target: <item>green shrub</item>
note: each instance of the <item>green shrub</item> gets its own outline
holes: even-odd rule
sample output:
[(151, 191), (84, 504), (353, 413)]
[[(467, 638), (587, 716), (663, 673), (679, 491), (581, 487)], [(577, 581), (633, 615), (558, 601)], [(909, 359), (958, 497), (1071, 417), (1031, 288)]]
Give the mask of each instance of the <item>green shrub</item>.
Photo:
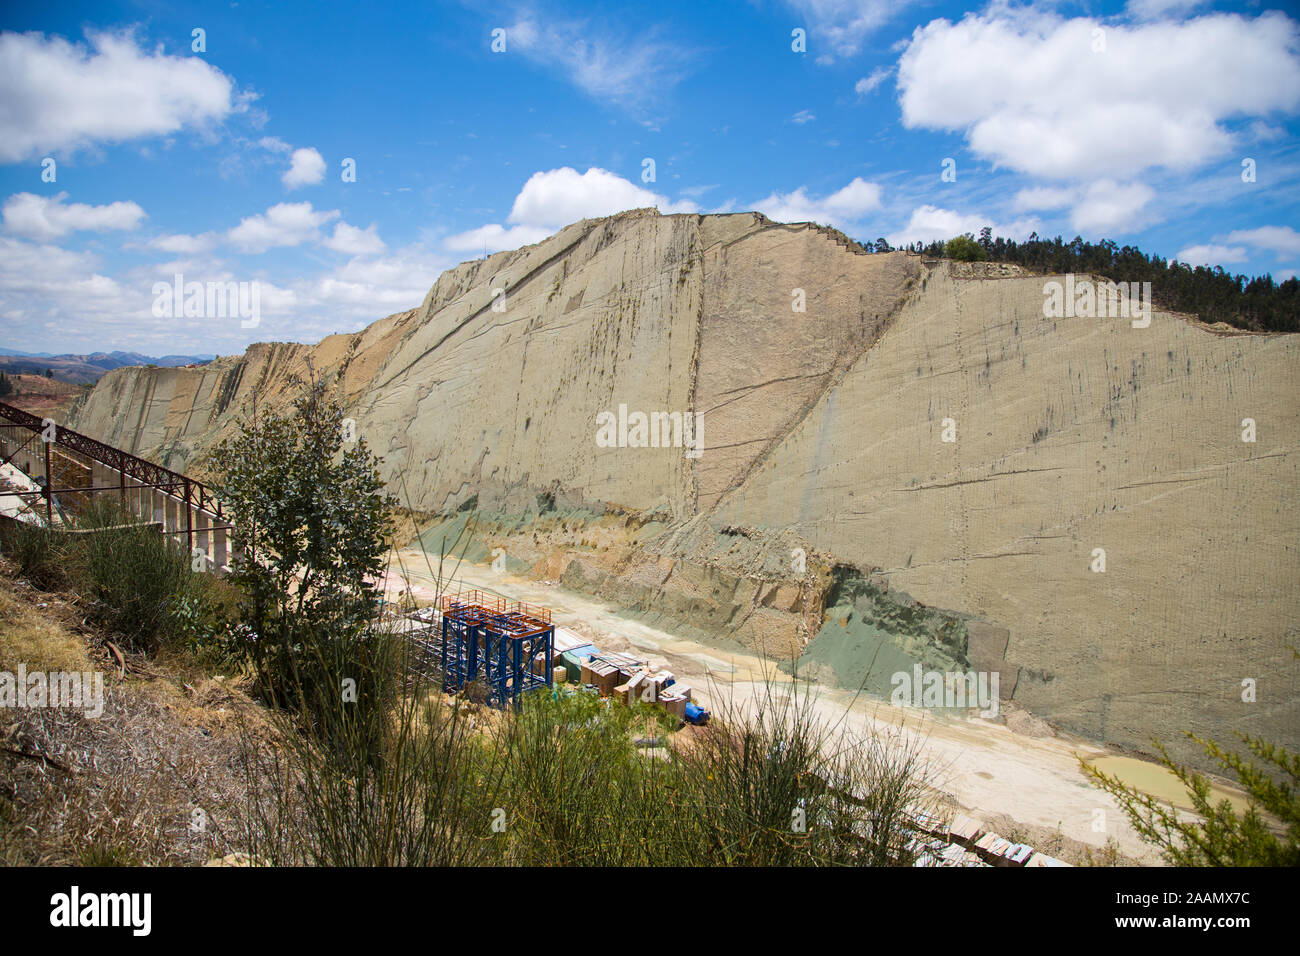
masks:
[(832, 732), (816, 715), (815, 700), (808, 686), (768, 684), (747, 713), (728, 706), (697, 745), (678, 758), (687, 785), (682, 810), (693, 819), (692, 828), (704, 844), (692, 852), (701, 865), (909, 865), (914, 857), (905, 847), (911, 835), (907, 824), (917, 811), (934, 809), (925, 786), (926, 769), (917, 745), (901, 735), (859, 737), (842, 728)]
[(501, 753), (491, 740), (477, 733), (468, 706), (459, 701), (450, 707), (421, 687), (391, 705), (367, 696), (352, 704), (320, 708), (314, 721), (286, 709), (272, 715), (280, 730), (277, 746), (245, 733), (242, 748), (249, 788), (242, 822), (249, 854), (270, 865), (374, 866), (418, 866), (485, 865), (500, 861), (504, 838), (493, 834), (493, 810), (501, 805)]
[(91, 619), (122, 635), (130, 649), (154, 654), (161, 646), (184, 641), (185, 627), (174, 611), (180, 601), (199, 602), (204, 589), (203, 575), (192, 570), (190, 557), (170, 538), (160, 534), (151, 524), (128, 523), (120, 509), (105, 505), (88, 512), (78, 523), (83, 532), (76, 536), (71, 559), (72, 570), (83, 593), (92, 599)]
[(971, 234), (967, 233), (947, 241), (944, 245), (944, 255), (948, 258), (960, 261), (983, 261), (987, 259), (987, 253)]
[(204, 668), (214, 672), (238, 666), (239, 659), (235, 649), (238, 619), (237, 597), (234, 590), (214, 575), (209, 574), (199, 578), (190, 592), (179, 595), (169, 608), (171, 629), (177, 649), (187, 653)]
[(287, 415), (266, 414), (244, 423), (243, 434), (222, 444), (213, 457), (229, 463), (217, 493), (231, 516), (236, 557), (229, 579), (242, 593), (241, 615), (246, 626), (235, 648), (256, 670), (260, 692), (275, 705), (309, 709), (322, 726), (331, 727), (341, 683), (348, 679), (377, 693), (389, 684), (387, 676), (361, 671), (377, 647), (373, 625), (379, 605), (375, 579), (383, 573), (394, 500), (385, 494), (377, 471), (380, 460), (368, 451), (364, 438), (349, 439), (341, 406), (324, 383), (315, 380), (306, 385)]
[(6, 522), (0, 525), (0, 551), (16, 565), (18, 575), (40, 590), (49, 591), (58, 590), (69, 582), (68, 566), (70, 551), (69, 542), (66, 536), (42, 527), (22, 522)]
[(99, 499), (77, 516), (72, 530), (52, 530), (28, 524), (6, 523), (0, 527), (0, 549), (17, 567), (17, 574), (41, 590), (69, 589), (89, 600), (89, 619), (119, 635), (129, 649), (152, 653), (169, 644), (195, 653), (202, 649), (212, 661), (225, 660), (235, 608), (231, 590), (213, 574), (194, 572), (185, 551), (171, 539), (124, 511), (116, 500)]
[(635, 747), (634, 725), (655, 725), (644, 719), (646, 704), (632, 709), (585, 692), (530, 693), (518, 710), (506, 715), (500, 735), (504, 764), (500, 802), (507, 828), (502, 844), (503, 862), (537, 865), (637, 866), (682, 863), (680, 819), (674, 819), (676, 793), (682, 789), (678, 768), (669, 761), (652, 757)]
[(1222, 749), (1219, 745), (1188, 733), (1222, 769), (1233, 774), (1248, 796), (1248, 809), (1239, 813), (1227, 799), (1212, 803), (1210, 782), (1204, 776), (1174, 762), (1160, 743), (1161, 763), (1175, 775), (1188, 791), (1197, 819), (1182, 819), (1176, 810), (1081, 761), (1084, 772), (1115, 798), (1143, 840), (1159, 849), (1167, 862), (1176, 866), (1300, 866), (1300, 756), (1249, 735), (1240, 735), (1249, 754), (1261, 762)]
[(250, 780), (260, 781), (246, 820), (250, 853), (269, 862), (341, 865), (733, 866), (738, 865), (910, 865), (911, 818), (918, 810), (933, 808), (916, 747), (885, 736), (859, 740), (824, 729), (806, 692), (778, 702), (772, 688), (756, 714), (733, 714), (671, 747), (638, 747), (638, 735), (668, 738), (662, 717), (647, 704), (631, 709), (589, 693), (562, 688), (527, 695), (516, 710), (493, 712), (418, 688), (387, 711), (381, 759), (374, 759), (373, 741), (338, 727), (324, 729), (281, 710), (287, 750), (277, 752), (249, 739)]

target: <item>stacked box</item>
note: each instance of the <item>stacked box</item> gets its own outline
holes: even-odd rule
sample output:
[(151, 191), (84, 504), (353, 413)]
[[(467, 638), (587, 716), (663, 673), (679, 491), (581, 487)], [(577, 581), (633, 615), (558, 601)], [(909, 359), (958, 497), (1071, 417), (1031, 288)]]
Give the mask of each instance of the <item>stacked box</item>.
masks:
[(616, 687), (620, 684), (622, 677), (621, 673), (616, 666), (597, 657), (593, 657), (584, 662), (581, 669), (583, 683), (595, 686), (602, 696), (609, 696), (613, 694)]
[(672, 693), (673, 687), (667, 692), (660, 697), (658, 703), (669, 713), (681, 720), (685, 720), (685, 708), (687, 703), (687, 699)]

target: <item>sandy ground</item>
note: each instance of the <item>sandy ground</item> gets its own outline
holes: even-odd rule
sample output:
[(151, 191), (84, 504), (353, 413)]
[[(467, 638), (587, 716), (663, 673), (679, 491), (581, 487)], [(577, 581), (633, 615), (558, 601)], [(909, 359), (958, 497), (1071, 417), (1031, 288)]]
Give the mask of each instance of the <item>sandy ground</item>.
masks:
[[(816, 686), (813, 691), (815, 706), (828, 723), (841, 721), (853, 733), (893, 731), (920, 742), (937, 786), (969, 814), (986, 820), (1003, 813), (1019, 822), (1058, 830), (1068, 837), (1099, 848), (1113, 837), (1124, 854), (1147, 863), (1159, 863), (1158, 856), (1139, 839), (1110, 796), (1092, 785), (1079, 770), (1078, 758), (1103, 761), (1105, 769), (1147, 790), (1155, 791), (1143, 783), (1162, 779), (1163, 769), (1078, 738), (1067, 736), (1033, 737), (1014, 732), (1005, 725), (991, 720), (937, 716), (923, 710), (899, 708), (836, 688)], [(744, 708), (766, 691), (767, 680), (795, 689), (790, 677), (759, 657), (714, 648), (640, 623), (587, 596), (465, 562), (455, 569), (451, 592), (465, 586), (488, 589), (509, 598), (551, 607), (555, 623), (592, 641), (604, 651), (635, 650), (653, 665), (666, 667), (693, 688), (695, 700), (716, 713), (730, 706)], [(439, 592), (421, 551), (407, 548), (396, 556), (386, 585), (391, 594), (408, 589), (421, 605), (434, 600)]]

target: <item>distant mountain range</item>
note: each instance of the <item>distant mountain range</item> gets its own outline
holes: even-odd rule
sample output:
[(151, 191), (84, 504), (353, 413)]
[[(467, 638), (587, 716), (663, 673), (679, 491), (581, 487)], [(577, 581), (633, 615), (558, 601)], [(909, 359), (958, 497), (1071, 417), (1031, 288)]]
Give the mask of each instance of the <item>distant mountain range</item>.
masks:
[(31, 374), (44, 375), (49, 369), (56, 379), (76, 384), (92, 384), (110, 370), (127, 366), (145, 366), (174, 367), (192, 364), (204, 364), (214, 359), (215, 355), (197, 356), (171, 355), (152, 357), (139, 353), (118, 351), (77, 354), (26, 353), (0, 347), (0, 371), (12, 374)]

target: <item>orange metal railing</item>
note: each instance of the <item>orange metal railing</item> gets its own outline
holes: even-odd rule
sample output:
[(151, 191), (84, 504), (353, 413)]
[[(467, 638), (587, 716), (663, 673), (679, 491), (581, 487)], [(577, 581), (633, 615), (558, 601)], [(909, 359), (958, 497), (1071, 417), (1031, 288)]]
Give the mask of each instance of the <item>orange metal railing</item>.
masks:
[(551, 627), (551, 610), (543, 606), (508, 600), (502, 596), (489, 593), (479, 589), (469, 589), (453, 593), (445, 593), (440, 597), (439, 608), (443, 614), (453, 612), (473, 620), (489, 615), (499, 618), (507, 618), (514, 625), (512, 629), (521, 632), (514, 636), (526, 636)]

